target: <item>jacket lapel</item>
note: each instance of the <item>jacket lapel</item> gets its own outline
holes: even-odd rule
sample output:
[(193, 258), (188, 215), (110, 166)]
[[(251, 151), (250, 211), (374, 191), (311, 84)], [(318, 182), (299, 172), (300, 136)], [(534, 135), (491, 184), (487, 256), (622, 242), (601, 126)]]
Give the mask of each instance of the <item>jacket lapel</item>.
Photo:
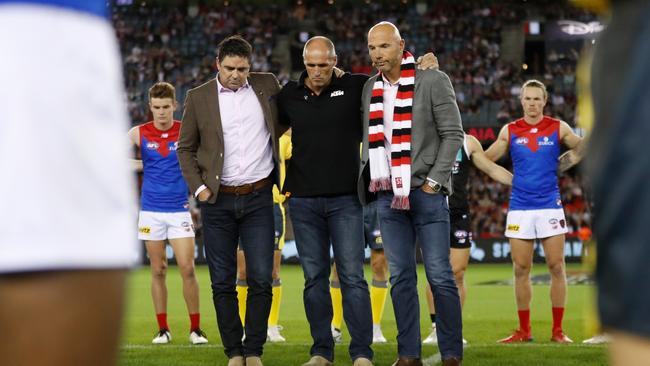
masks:
[(223, 135), (223, 131), (220, 113), (217, 85), (216, 80), (212, 80), (207, 86), (205, 97), (205, 103), (208, 107), (209, 120), (215, 121), (215, 125), (217, 134), (223, 145), (224, 140)]

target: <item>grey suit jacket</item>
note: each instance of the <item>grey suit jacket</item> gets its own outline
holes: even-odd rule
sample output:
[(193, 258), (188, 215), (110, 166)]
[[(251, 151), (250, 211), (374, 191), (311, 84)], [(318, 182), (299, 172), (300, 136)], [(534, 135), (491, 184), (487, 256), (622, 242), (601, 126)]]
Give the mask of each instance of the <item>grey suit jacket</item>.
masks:
[[(441, 183), (448, 195), (452, 195), (451, 170), (457, 154), (462, 145), (463, 139), (463, 132), (460, 115), (453, 87), (449, 78), (446, 74), (438, 70), (416, 70), (414, 93), (411, 136), (411, 189), (419, 187), (426, 182), (427, 177)], [(368, 161), (368, 145), (369, 107), (373, 85), (379, 75), (375, 75), (365, 83), (362, 96), (362, 106), (364, 131), (363, 136), (362, 155), (358, 183), (358, 192), (361, 202), (365, 204), (371, 199), (368, 190), (370, 179), (370, 165)]]
[[(184, 111), (178, 143), (177, 154), (182, 172), (192, 194), (204, 183), (213, 193), (208, 202), (215, 203), (218, 194), (224, 161), (224, 141), (219, 104), (216, 79), (212, 80), (198, 87), (188, 91), (184, 106)], [(250, 73), (248, 80), (256, 95), (261, 106), (266, 124), (271, 136), (274, 158), (277, 167), (278, 157), (278, 139), (287, 128), (278, 125), (278, 114), (275, 97), (281, 88), (276, 77), (270, 73)]]

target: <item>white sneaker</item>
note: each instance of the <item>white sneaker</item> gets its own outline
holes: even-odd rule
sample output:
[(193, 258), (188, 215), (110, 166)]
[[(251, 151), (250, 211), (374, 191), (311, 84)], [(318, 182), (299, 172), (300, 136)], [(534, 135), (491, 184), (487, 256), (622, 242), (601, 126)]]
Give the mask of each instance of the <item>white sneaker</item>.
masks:
[(203, 331), (199, 328), (190, 332), (189, 339), (191, 343), (195, 345), (205, 344), (209, 343), (207, 337)]
[(280, 334), (280, 330), (283, 330), (282, 326), (278, 325), (274, 326), (268, 326), (267, 333), (267, 340), (273, 343), (280, 342), (284, 342), (287, 340)]
[(172, 338), (171, 335), (170, 331), (166, 329), (162, 329), (157, 333), (152, 341), (152, 344), (166, 344), (170, 342)]
[(378, 343), (387, 343), (387, 341), (382, 332), (381, 327), (379, 324), (373, 324), (373, 344)]
[(433, 324), (432, 325), (432, 330), (430, 334), (424, 339), (422, 343), (428, 345), (437, 345), (438, 343), (437, 335), (436, 331), (436, 327), (435, 323)]
[(594, 336), (594, 337), (587, 339), (582, 342), (584, 344), (599, 344), (610, 343), (612, 339), (610, 335), (603, 333), (605, 334), (599, 334)]
[(332, 338), (333, 336), (334, 342), (335, 344), (339, 344), (343, 342), (343, 340), (342, 333), (340, 329), (334, 328), (334, 326), (331, 326)]

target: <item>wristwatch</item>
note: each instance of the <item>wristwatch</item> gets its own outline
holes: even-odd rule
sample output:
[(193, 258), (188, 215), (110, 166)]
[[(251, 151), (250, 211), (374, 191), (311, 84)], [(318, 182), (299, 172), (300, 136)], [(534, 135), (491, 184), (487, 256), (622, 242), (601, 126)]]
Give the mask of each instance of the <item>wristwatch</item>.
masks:
[(439, 193), (442, 187), (442, 185), (436, 181), (431, 179), (427, 178), (427, 185), (432, 189), (434, 193)]

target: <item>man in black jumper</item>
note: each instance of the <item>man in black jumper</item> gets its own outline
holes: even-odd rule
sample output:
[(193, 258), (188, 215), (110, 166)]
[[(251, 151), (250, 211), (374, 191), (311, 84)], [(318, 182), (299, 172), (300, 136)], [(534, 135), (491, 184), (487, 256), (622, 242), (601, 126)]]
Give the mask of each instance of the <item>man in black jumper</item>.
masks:
[[(369, 293), (363, 270), (364, 250), (363, 213), (356, 191), (360, 157), (359, 150), (362, 137), (361, 110), (361, 92), (368, 75), (342, 73), (338, 76), (333, 74), (337, 59), (333, 43), (326, 37), (314, 37), (306, 42), (303, 52), (305, 71), (297, 82), (290, 81), (278, 95), (279, 120), (292, 128), (292, 159), (288, 166), (284, 190), (290, 196), (289, 207), (298, 251), (305, 278), (304, 305), (314, 343), (310, 352), (312, 358), (302, 366), (326, 366), (332, 364), (334, 357), (334, 342), (330, 329), (332, 307), (329, 291), (330, 258), (329, 247), (331, 242), (342, 289), (344, 316), (351, 338), (349, 352), (354, 366), (372, 366), (372, 316)], [(438, 67), (435, 57), (430, 54), (431, 65)]]

